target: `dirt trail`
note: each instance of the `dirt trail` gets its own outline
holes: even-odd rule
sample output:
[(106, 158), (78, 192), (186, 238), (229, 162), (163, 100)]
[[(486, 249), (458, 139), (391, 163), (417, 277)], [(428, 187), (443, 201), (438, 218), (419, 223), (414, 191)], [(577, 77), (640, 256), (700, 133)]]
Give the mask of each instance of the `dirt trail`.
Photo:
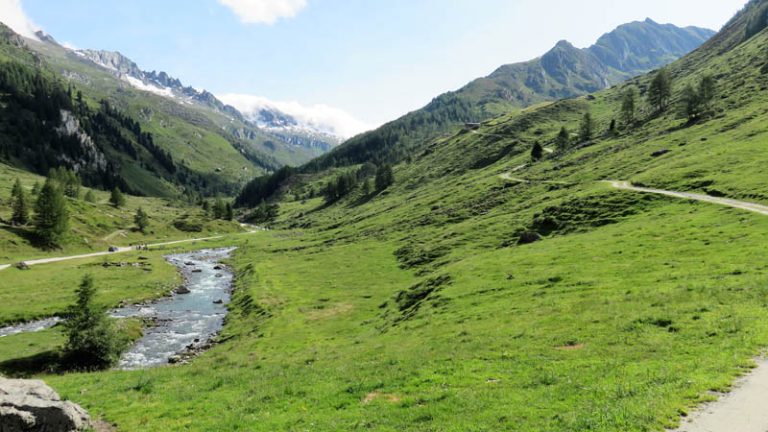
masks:
[(768, 216), (768, 206), (759, 204), (746, 202), (725, 198), (712, 197), (707, 195), (683, 192), (679, 192), (633, 186), (630, 182), (624, 181), (609, 181), (612, 187), (619, 189), (633, 191), (643, 193), (647, 193), (663, 195), (678, 198), (698, 201), (712, 203), (753, 212)]
[[(61, 257), (57, 257), (33, 260), (24, 261), (25, 265), (32, 266), (65, 261), (104, 256), (113, 255), (137, 250), (133, 247), (120, 247), (114, 252), (110, 252), (106, 251), (93, 253)], [(167, 246), (186, 243), (220, 239), (225, 237), (223, 236), (214, 236), (212, 237), (198, 238), (151, 244), (148, 245), (149, 248)], [(1, 271), (11, 266), (8, 264), (0, 265), (0, 271)], [(244, 234), (252, 234), (258, 231), (254, 230), (251, 230)]]
[(768, 411), (765, 407), (765, 403), (768, 398), (768, 361), (762, 359), (755, 370), (736, 384), (733, 391), (721, 397), (718, 401), (704, 406), (689, 418), (683, 421), (683, 425), (673, 432), (768, 432)]
[(114, 238), (118, 236), (126, 237), (127, 231), (123, 230), (118, 230), (102, 238), (102, 241), (110, 241)]

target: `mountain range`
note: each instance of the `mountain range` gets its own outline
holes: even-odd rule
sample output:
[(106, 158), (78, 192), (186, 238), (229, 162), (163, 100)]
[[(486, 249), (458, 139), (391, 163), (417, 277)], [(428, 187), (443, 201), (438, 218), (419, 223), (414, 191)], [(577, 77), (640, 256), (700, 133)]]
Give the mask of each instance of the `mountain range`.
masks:
[(650, 19), (622, 25), (601, 37), (590, 48), (580, 49), (563, 40), (542, 56), (527, 62), (504, 65), (486, 77), (476, 79), (459, 90), (440, 95), (422, 109), (410, 113), (373, 131), (355, 137), (333, 151), (311, 162), (309, 170), (325, 168), (338, 164), (359, 163), (369, 160), (380, 162), (398, 162), (419, 151), (431, 140), (468, 122), (480, 122), (508, 112), (528, 107), (539, 103), (589, 94), (618, 84), (632, 77), (659, 68), (693, 51), (715, 34), (712, 30), (695, 27), (680, 28), (671, 24), (660, 24)]
[[(19, 60), (30, 54), (51, 72), (53, 81), (62, 81), (73, 91), (82, 93), (88, 106), (107, 106), (106, 115), (123, 120), (124, 125), (140, 124), (141, 132), (153, 135), (150, 145), (137, 133), (133, 146), (147, 147), (149, 153), (143, 156), (122, 142), (126, 132), (113, 131), (112, 136), (90, 137), (84, 129), (80, 134), (91, 139), (93, 145), (81, 144), (92, 149), (41, 162), (28, 155), (26, 166), (40, 172), (51, 165), (87, 166), (86, 161), (77, 161), (77, 155), (99, 150), (100, 158), (113, 164), (111, 171), (117, 175), (108, 184), (116, 182), (132, 193), (163, 196), (190, 193), (235, 190), (250, 178), (275, 171), (281, 166), (306, 164), (300, 169), (308, 171), (365, 162), (397, 162), (415, 154), (431, 140), (468, 122), (476, 122), (545, 101), (582, 95), (616, 84), (633, 76), (664, 65), (693, 50), (714, 33), (695, 27), (683, 28), (646, 21), (623, 25), (602, 37), (590, 48), (578, 49), (564, 40), (543, 56), (529, 62), (502, 66), (488, 77), (477, 79), (460, 90), (439, 96), (423, 109), (409, 114), (374, 131), (362, 134), (337, 147), (342, 140), (323, 125), (302, 120), (267, 104), (258, 104), (243, 113), (208, 91), (191, 87), (165, 72), (147, 71), (119, 52), (65, 48), (49, 35), (38, 31), (36, 40), (23, 38), (6, 29), (6, 40), (19, 40), (7, 54), (11, 60)], [(70, 116), (70, 129), (77, 122), (87, 124), (93, 113)], [(159, 182), (146, 180), (157, 177)]]
[[(343, 138), (332, 133), (321, 126), (299, 121), (296, 117), (269, 106), (265, 106), (247, 113), (243, 113), (233, 106), (224, 103), (212, 93), (184, 85), (180, 79), (172, 77), (163, 71), (143, 71), (135, 62), (118, 52), (86, 49), (87, 50), (72, 50), (75, 54), (115, 73), (117, 77), (125, 81), (137, 89), (147, 91), (162, 96), (178, 100), (184, 103), (197, 103), (246, 123), (250, 123), (263, 130), (269, 132), (288, 144), (315, 149), (325, 152), (341, 142)], [(39, 33), (40, 39), (56, 43), (51, 38)]]

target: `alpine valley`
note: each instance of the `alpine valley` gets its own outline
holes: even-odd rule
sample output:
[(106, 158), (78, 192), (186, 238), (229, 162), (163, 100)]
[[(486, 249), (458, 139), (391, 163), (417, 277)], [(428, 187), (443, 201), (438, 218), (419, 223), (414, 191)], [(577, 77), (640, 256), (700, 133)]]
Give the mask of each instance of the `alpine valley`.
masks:
[[(508, 64), (376, 129), (343, 139), (329, 126), (305, 120), (266, 102), (238, 110), (207, 91), (192, 88), (163, 72), (148, 72), (117, 52), (68, 49), (43, 32), (32, 40), (0, 26), (0, 375), (0, 414), (0, 430), (29, 430), (52, 421), (22, 403), (31, 394), (71, 421), (68, 430), (125, 431), (667, 431), (720, 432), (768, 430), (763, 402), (768, 394), (768, 270), (765, 260), (768, 232), (768, 0), (751, 0), (717, 32), (644, 20), (621, 25), (585, 49), (563, 41), (530, 62)], [(309, 2), (307, 15), (324, 2)]]

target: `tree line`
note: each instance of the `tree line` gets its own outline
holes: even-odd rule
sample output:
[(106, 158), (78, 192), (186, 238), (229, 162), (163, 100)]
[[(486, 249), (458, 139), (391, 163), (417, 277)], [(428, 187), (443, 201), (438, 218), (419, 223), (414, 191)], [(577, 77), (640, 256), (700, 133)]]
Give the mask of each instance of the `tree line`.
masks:
[[(712, 113), (713, 105), (717, 92), (717, 87), (715, 79), (708, 75), (704, 75), (695, 84), (691, 83), (686, 84), (680, 92), (680, 96), (677, 102), (679, 115), (687, 119), (688, 123), (693, 123)], [(650, 119), (668, 112), (672, 106), (674, 90), (674, 81), (665, 67), (655, 73), (648, 87), (645, 99), (649, 114), (646, 118)], [(637, 127), (641, 120), (640, 107), (640, 99), (636, 86), (629, 85), (621, 94), (618, 119), (612, 119), (607, 131), (608, 135), (617, 134), (621, 130), (627, 131)], [(588, 111), (583, 114), (575, 138), (567, 127), (563, 126), (554, 139), (555, 146), (559, 152), (564, 152), (575, 144), (583, 144), (592, 141), (596, 134), (596, 126), (591, 113)], [(534, 161), (543, 158), (543, 148), (539, 142), (535, 142), (531, 151), (531, 157)]]
[[(43, 184), (36, 182), (28, 195), (18, 178), (14, 181), (9, 201), (11, 210), (10, 224), (19, 227), (31, 225), (33, 229), (34, 238), (40, 247), (50, 249), (61, 247), (65, 241), (69, 226), (70, 213), (67, 204), (67, 199), (80, 199), (82, 185), (80, 177), (73, 171), (62, 168), (52, 169)], [(150, 219), (149, 214), (139, 207), (134, 217), (134, 222), (139, 231), (145, 232), (150, 225)], [(109, 198), (109, 203), (116, 208), (120, 208), (126, 205), (126, 198), (120, 189), (116, 187), (112, 191)], [(84, 196), (85, 202), (96, 203), (96, 197), (91, 189)]]

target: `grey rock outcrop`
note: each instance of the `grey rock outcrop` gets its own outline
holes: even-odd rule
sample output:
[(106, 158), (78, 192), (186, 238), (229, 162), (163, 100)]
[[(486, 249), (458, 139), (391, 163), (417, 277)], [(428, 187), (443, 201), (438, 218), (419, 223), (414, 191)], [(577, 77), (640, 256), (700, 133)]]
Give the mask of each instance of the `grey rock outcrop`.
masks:
[(72, 402), (62, 401), (58, 394), (41, 380), (15, 380), (0, 378), (0, 432), (75, 432), (85, 430), (91, 426), (90, 419), (86, 411)]

